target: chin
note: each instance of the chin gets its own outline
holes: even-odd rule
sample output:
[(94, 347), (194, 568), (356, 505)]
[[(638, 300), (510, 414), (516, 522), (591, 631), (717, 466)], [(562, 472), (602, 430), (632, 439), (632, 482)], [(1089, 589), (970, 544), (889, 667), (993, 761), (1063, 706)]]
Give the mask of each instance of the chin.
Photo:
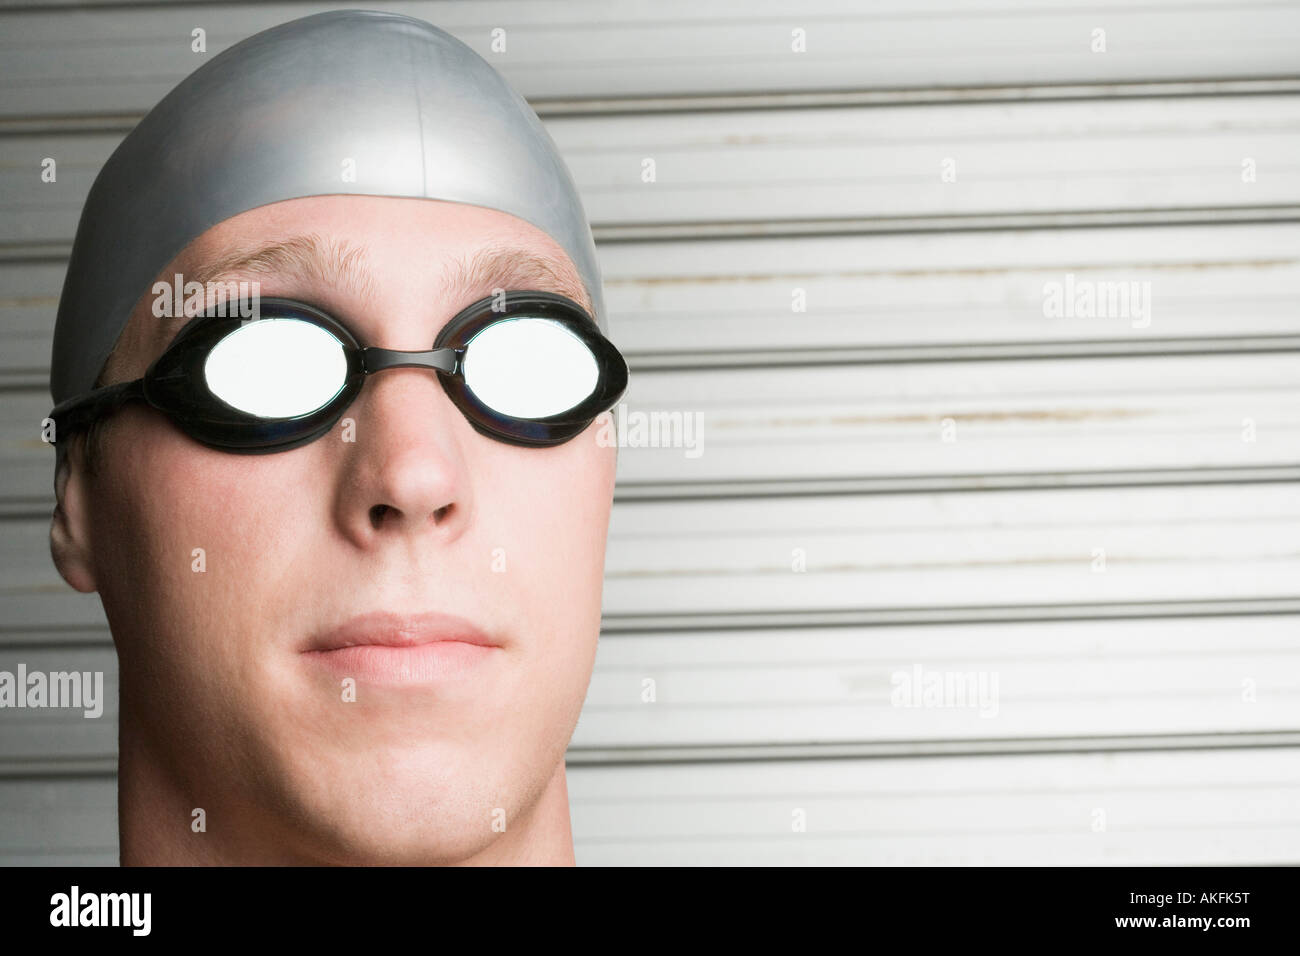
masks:
[(314, 862), (343, 865), (434, 865), (463, 862), (490, 846), (502, 833), (493, 830), (493, 819), (504, 814), (508, 825), (517, 808), (515, 788), (510, 786), (503, 769), (472, 764), (443, 742), (395, 753), (392, 747), (363, 755), (342, 755), (328, 762), (328, 777), (321, 777), (327, 766), (299, 767), (295, 809), (288, 815), (305, 825), (304, 851)]
[(470, 859), (491, 845), (492, 839), (482, 836), (472, 839), (468, 837), (469, 827), (448, 819), (418, 827), (376, 823), (373, 818), (350, 821), (353, 825), (332, 833), (330, 841), (321, 847), (319, 862), (326, 865), (361, 866), (425, 866), (454, 865)]

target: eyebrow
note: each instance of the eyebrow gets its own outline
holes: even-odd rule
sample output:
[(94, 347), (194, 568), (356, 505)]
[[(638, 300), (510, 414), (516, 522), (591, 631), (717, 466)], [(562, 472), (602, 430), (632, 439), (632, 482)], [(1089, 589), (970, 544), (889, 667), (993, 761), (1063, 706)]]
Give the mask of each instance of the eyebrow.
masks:
[[(220, 284), (248, 275), (288, 276), (307, 283), (321, 283), (345, 288), (367, 298), (376, 294), (377, 282), (367, 266), (365, 249), (345, 239), (326, 240), (314, 233), (237, 249), (204, 261), (191, 271), (186, 281)], [(447, 285), (447, 296), (454, 301), (502, 289), (531, 289), (556, 292), (581, 304), (590, 313), (593, 309), (586, 287), (566, 259), (530, 248), (508, 245), (491, 245), (456, 260)]]

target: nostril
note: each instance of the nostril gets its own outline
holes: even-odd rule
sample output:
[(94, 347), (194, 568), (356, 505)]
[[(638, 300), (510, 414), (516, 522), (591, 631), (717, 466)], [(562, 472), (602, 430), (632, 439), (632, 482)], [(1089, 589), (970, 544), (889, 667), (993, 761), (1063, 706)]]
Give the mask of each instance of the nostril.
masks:
[[(369, 517), (373, 527), (377, 529), (381, 528), (388, 512), (396, 509), (384, 504), (380, 504), (371, 507), (369, 511)], [(454, 505), (448, 505), (436, 509), (433, 514), (433, 520), (435, 524), (441, 524), (452, 509)]]

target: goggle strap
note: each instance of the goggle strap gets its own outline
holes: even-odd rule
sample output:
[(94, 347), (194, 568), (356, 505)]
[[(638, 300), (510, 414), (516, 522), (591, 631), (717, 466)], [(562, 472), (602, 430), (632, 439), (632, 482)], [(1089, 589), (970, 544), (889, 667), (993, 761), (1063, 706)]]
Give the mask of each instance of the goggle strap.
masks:
[(54, 443), (58, 444), (58, 431), (74, 431), (87, 425), (97, 419), (113, 412), (129, 401), (144, 398), (143, 378), (131, 381), (102, 387), (60, 403), (51, 412), (49, 416), (55, 423)]

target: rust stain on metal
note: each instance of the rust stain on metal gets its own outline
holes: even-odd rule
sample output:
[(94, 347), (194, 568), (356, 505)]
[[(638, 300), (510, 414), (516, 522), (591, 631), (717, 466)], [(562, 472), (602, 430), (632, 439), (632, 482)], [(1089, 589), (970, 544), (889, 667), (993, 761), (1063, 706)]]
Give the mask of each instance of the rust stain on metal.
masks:
[(1147, 416), (1149, 411), (1134, 409), (1038, 409), (1040, 410), (927, 413), (876, 416), (868, 415), (789, 416), (759, 419), (709, 418), (708, 426), (718, 428), (751, 428), (757, 426), (777, 428), (808, 427), (830, 424), (836, 426), (855, 426), (877, 424), (922, 424), (937, 425), (949, 417), (959, 424), (1023, 422), (1068, 423), (1131, 419)]
[(805, 281), (821, 279), (906, 278), (928, 278), (948, 276), (1060, 275), (1069, 271), (1081, 276), (1088, 274), (1134, 277), (1144, 272), (1195, 272), (1218, 269), (1251, 270), (1294, 267), (1300, 264), (1300, 259), (1291, 258), (1244, 260), (1211, 260), (1186, 262), (1146, 263), (1131, 262), (1075, 264), (1027, 267), (1010, 264), (1005, 266), (896, 269), (875, 270), (871, 269), (794, 272), (774, 272), (663, 276), (604, 279), (605, 286), (648, 286)]

